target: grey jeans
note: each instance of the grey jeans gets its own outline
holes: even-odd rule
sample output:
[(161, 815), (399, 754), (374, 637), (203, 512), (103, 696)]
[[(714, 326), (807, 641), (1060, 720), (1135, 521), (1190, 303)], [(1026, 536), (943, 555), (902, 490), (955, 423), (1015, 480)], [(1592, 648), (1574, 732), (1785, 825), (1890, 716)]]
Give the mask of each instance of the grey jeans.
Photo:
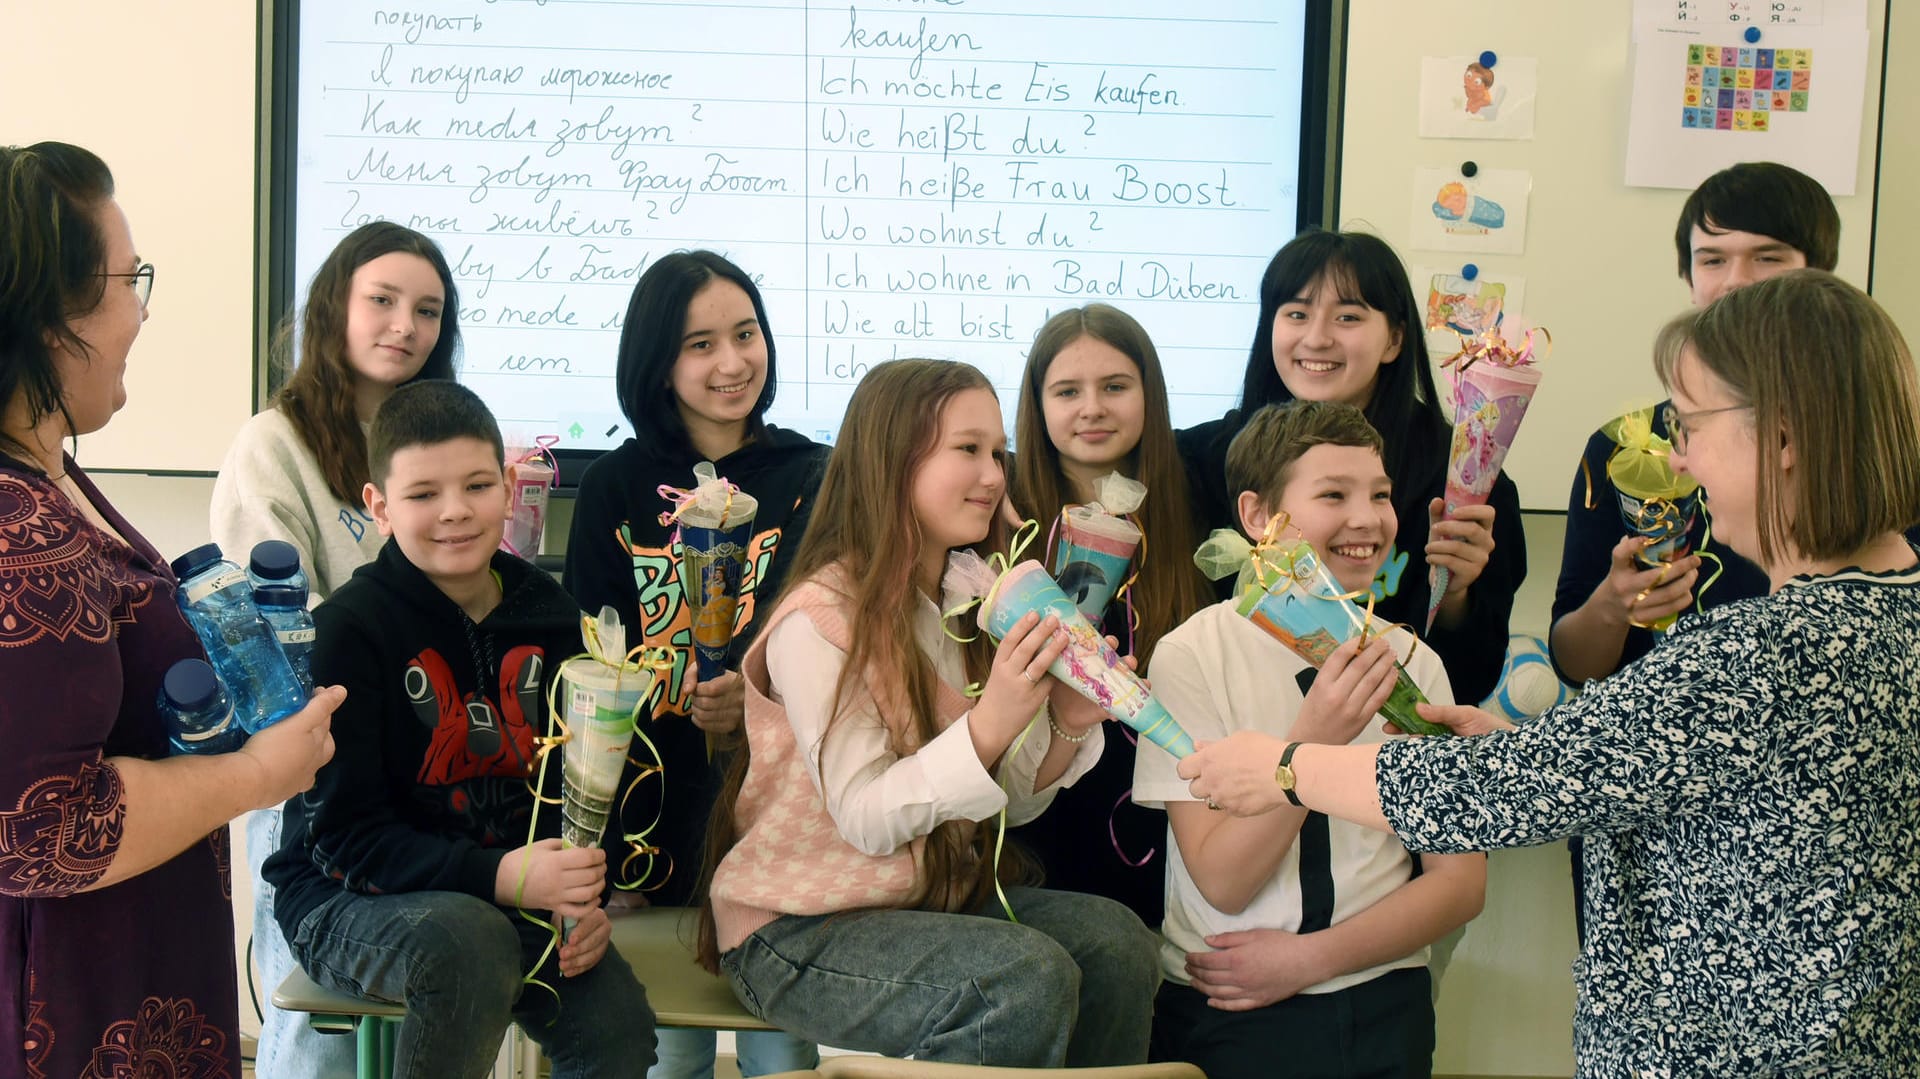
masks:
[(553, 1062), (554, 1079), (627, 1079), (643, 1075), (654, 1062), (654, 1016), (632, 969), (611, 945), (594, 968), (572, 978), (561, 978), (555, 957), (549, 955), (537, 974), (554, 992), (522, 983), (522, 975), (541, 955), (552, 935), (511, 911), (467, 894), (425, 891), (372, 897), (344, 892), (307, 914), (289, 945), (314, 982), (352, 995), (405, 1004), (409, 1011), (398, 1032), (394, 1075), (399, 1079), (485, 1078), (509, 1023), (517, 1021)]
[(1009, 923), (996, 900), (968, 915), (892, 909), (778, 918), (722, 957), (722, 967), (746, 1008), (767, 1021), (809, 1041), (925, 1060), (1004, 1066), (1048, 1067), (1137, 1064), (1146, 1060), (1154, 994), (1159, 982), (1157, 939), (1127, 907), (1103, 897), (1016, 887), (1007, 893), (1018, 924)]

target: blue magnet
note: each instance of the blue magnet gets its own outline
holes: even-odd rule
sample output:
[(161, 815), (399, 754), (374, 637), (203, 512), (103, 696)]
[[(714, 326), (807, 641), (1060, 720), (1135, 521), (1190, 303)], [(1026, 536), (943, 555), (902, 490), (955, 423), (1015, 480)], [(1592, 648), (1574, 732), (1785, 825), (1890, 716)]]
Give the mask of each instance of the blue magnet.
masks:
[[(1497, 64), (1497, 56), (1495, 52), (1488, 50), (1481, 53), (1478, 59), (1481, 66), (1491, 69)], [(1751, 38), (1748, 40), (1755, 40)]]
[(1754, 43), (1761, 40), (1762, 34), (1761, 30), (1757, 27), (1749, 26), (1744, 32), (1744, 39), (1749, 43)]
[(1473, 281), (1478, 277), (1479, 270), (1476, 264), (1468, 263), (1463, 265), (1460, 274), (1462, 278), (1468, 281)]

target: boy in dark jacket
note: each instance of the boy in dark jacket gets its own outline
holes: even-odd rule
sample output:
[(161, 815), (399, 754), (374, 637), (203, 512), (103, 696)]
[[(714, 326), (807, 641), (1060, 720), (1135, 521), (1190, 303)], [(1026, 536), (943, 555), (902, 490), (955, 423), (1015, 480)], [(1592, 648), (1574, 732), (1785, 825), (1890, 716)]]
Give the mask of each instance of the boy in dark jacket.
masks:
[[(509, 1022), (518, 1021), (553, 1061), (555, 1077), (642, 1072), (653, 1060), (653, 1015), (633, 971), (610, 945), (610, 926), (601, 905), (607, 858), (600, 848), (561, 849), (558, 806), (541, 810), (537, 835), (528, 830), (534, 812), (535, 736), (543, 724), (548, 682), (564, 659), (581, 651), (578, 614), (566, 593), (544, 573), (498, 550), (508, 511), (500, 430), (478, 397), (452, 382), (426, 381), (398, 389), (381, 407), (368, 434), (373, 481), (364, 490), (368, 508), (388, 544), (316, 611), (315, 678), (348, 687), (351, 701), (335, 718), (336, 755), (308, 793), (288, 803), (283, 846), (263, 870), (277, 890), (277, 916), (301, 966), (324, 987), (407, 1005), (397, 1046), (396, 1075), (485, 1076)], [(565, 943), (543, 959), (553, 933), (520, 911), (542, 919), (578, 918)], [(548, 991), (525, 989), (521, 975), (536, 964)]]

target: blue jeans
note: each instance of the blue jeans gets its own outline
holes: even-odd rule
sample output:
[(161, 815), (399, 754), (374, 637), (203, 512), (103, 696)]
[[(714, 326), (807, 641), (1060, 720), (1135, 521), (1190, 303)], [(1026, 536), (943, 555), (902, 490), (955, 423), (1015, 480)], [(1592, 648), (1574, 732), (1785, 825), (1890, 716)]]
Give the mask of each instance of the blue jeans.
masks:
[(488, 1076), (508, 1023), (517, 1022), (551, 1059), (553, 1079), (630, 1079), (654, 1063), (654, 1018), (644, 991), (627, 963), (611, 945), (593, 969), (572, 978), (560, 977), (556, 956), (549, 956), (536, 976), (555, 992), (522, 983), (522, 972), (531, 968), (552, 939), (550, 933), (509, 910), (461, 892), (422, 892), (380, 896), (342, 893), (308, 913), (291, 942), (293, 953), (316, 982), (344, 993), (404, 1004), (409, 1010), (398, 1031), (395, 1079)]
[[(736, 1059), (740, 1074), (747, 1079), (779, 1072), (814, 1069), (821, 1060), (817, 1047), (781, 1031), (742, 1031), (735, 1034)], [(712, 1079), (716, 1057), (716, 1034), (711, 1030), (661, 1028), (656, 1031), (658, 1062), (647, 1072), (647, 1079)]]
[(747, 1010), (798, 1036), (819, 1043), (925, 1060), (1003, 1066), (1046, 1067), (1134, 1064), (1146, 1061), (1154, 995), (1159, 979), (1156, 938), (1127, 907), (1100, 896), (1017, 887), (1007, 893), (1019, 924), (1009, 923), (996, 900), (967, 915), (905, 910), (860, 911), (824, 916), (782, 916), (721, 957), (723, 969)]
[(355, 1051), (352, 1037), (313, 1030), (304, 1014), (283, 1011), (266, 1003), (280, 984), (296, 969), (296, 963), (274, 915), (274, 888), (261, 877), (261, 865), (280, 845), (282, 813), (280, 806), (252, 813), (246, 825), (246, 855), (254, 892), (252, 954), (260, 972), (259, 998), (263, 1002), (261, 1028), (255, 1063), (256, 1074), (263, 1079), (351, 1079), (355, 1074)]

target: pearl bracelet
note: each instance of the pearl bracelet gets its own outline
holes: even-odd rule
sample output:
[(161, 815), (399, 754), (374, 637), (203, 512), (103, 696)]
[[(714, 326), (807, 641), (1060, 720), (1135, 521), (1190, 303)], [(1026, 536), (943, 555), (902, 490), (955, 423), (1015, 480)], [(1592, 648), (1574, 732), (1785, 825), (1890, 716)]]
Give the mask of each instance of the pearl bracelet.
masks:
[(1098, 727), (1098, 723), (1076, 736), (1067, 734), (1059, 725), (1053, 716), (1049, 715), (1048, 720), (1051, 731), (1054, 736), (1066, 742), (1077, 745), (1086, 741)]

